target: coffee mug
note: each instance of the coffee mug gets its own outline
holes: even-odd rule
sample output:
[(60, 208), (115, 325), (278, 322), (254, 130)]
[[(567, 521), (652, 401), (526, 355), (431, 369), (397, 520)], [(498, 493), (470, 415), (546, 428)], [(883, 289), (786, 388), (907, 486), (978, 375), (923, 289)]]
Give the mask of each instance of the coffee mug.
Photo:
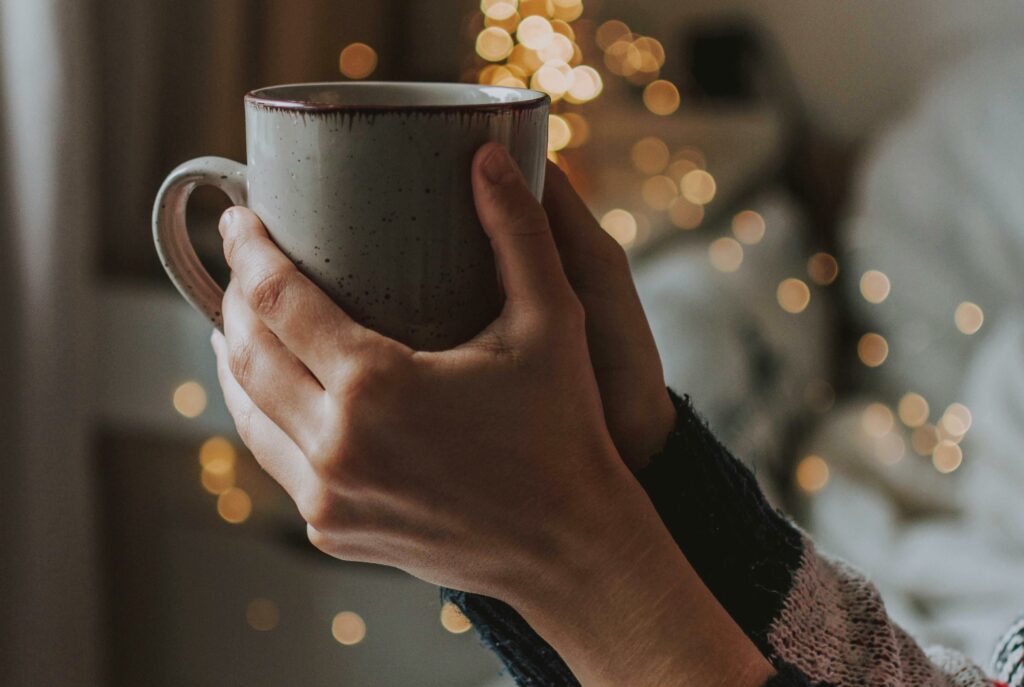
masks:
[(217, 157), (201, 157), (177, 167), (164, 182), (154, 203), (153, 230), (157, 251), (171, 280), (188, 302), (220, 328), (223, 292), (202, 265), (188, 237), (184, 214), (190, 193), (201, 184), (220, 188), (236, 205), (246, 205), (263, 221), (271, 238), (296, 266), (358, 322), (420, 350), (442, 350), (466, 341), (485, 327), (500, 312), (502, 297), (491, 246), (477, 218), (470, 179), (472, 158), (481, 145), (492, 140), (504, 144), (521, 169), (532, 194), (540, 199), (544, 182), (549, 97), (532, 90), (458, 84), (357, 82), (296, 84), (259, 89), (244, 96), (248, 165)]

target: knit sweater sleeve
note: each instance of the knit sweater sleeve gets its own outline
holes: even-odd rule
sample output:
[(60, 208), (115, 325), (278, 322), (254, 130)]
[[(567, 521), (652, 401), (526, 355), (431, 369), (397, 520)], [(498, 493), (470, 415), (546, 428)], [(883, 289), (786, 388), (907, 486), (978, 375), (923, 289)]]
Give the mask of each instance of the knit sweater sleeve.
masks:
[[(956, 651), (921, 648), (889, 618), (876, 589), (854, 569), (817, 551), (811, 539), (767, 502), (751, 473), (718, 442), (687, 401), (673, 394), (678, 421), (664, 448), (637, 476), (666, 526), (704, 583), (777, 670), (767, 687), (800, 687), (835, 685), (875, 685), (891, 687), (990, 687), (997, 685), (1024, 687), (1024, 667), (1021, 662), (1023, 622), (1005, 637), (993, 670), (1003, 682), (995, 681)], [(456, 604), (474, 625), (483, 643), (496, 653), (519, 686), (570, 686), (579, 684), (562, 659), (510, 606), (492, 598), (444, 589), (441, 597)]]

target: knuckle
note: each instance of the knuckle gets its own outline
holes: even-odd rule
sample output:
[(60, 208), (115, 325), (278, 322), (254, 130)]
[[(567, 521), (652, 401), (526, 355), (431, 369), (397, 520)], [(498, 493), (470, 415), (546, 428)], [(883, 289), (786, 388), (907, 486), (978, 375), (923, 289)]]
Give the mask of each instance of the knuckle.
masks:
[(255, 347), (255, 342), (251, 339), (245, 339), (235, 343), (230, 347), (228, 357), (228, 364), (230, 372), (238, 383), (244, 388), (252, 376), (256, 358)]
[(315, 528), (313, 525), (309, 524), (306, 529), (308, 540), (314, 547), (322, 552), (329, 554), (331, 553), (331, 545), (330, 538), (322, 532)]
[(378, 351), (371, 356), (366, 356), (346, 372), (341, 383), (341, 400), (344, 410), (349, 411), (355, 407), (384, 398), (397, 390), (407, 382), (409, 371), (408, 367), (399, 356)]
[(271, 317), (278, 312), (283, 301), (284, 296), (292, 281), (292, 274), (290, 270), (277, 268), (269, 270), (256, 278), (247, 291), (248, 299), (250, 306), (256, 314), (262, 317)]
[(334, 496), (326, 487), (319, 485), (307, 491), (297, 503), (300, 514), (305, 521), (319, 533), (328, 531), (335, 527), (337, 520), (336, 512), (337, 506)]

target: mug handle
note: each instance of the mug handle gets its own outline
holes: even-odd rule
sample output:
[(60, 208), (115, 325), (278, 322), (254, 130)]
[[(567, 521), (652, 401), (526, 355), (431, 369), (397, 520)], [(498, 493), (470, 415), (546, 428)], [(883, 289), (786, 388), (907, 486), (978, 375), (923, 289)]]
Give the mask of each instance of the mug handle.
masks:
[(247, 205), (246, 166), (228, 159), (217, 157), (201, 157), (178, 166), (165, 180), (156, 197), (153, 213), (153, 233), (156, 249), (162, 264), (171, 280), (185, 299), (195, 308), (209, 319), (217, 329), (222, 329), (222, 303), (224, 292), (202, 265), (189, 238), (186, 222), (186, 208), (189, 197), (198, 186), (207, 185), (215, 187), (225, 193), (235, 205)]

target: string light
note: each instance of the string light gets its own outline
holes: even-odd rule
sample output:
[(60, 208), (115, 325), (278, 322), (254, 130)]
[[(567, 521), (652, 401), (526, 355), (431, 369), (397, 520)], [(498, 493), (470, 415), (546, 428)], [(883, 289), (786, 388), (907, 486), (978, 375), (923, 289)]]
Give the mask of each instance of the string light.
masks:
[(376, 68), (378, 61), (377, 53), (372, 47), (364, 43), (355, 42), (345, 47), (341, 52), (339, 58), (339, 71), (349, 79), (357, 80), (364, 79), (371, 75)]
[(440, 613), (440, 622), (444, 629), (453, 634), (461, 634), (466, 632), (472, 628), (472, 624), (456, 605), (450, 602), (446, 602), (442, 607)]
[(798, 463), (795, 474), (796, 482), (799, 488), (806, 493), (810, 494), (818, 492), (826, 486), (830, 477), (830, 471), (827, 463), (821, 456), (811, 454), (805, 457)]
[(889, 278), (883, 273), (877, 270), (869, 270), (862, 275), (860, 282), (860, 291), (865, 300), (873, 304), (879, 304), (885, 301), (889, 295), (891, 290), (891, 286)]
[(981, 328), (984, 322), (984, 313), (981, 307), (974, 303), (970, 302), (962, 302), (957, 306), (954, 316), (955, 325), (960, 332), (967, 335), (972, 335), (978, 332)]
[(766, 228), (766, 224), (764, 218), (758, 213), (752, 210), (745, 210), (736, 214), (733, 218), (731, 224), (731, 228), (734, 235), (740, 242), (749, 245), (755, 245), (761, 242), (765, 234)]
[(831, 254), (824, 252), (819, 252), (810, 257), (807, 264), (807, 271), (808, 275), (813, 282), (820, 286), (826, 286), (832, 284), (837, 278), (839, 271), (839, 266), (837, 261)]
[(862, 336), (858, 343), (858, 355), (862, 363), (867, 366), (873, 368), (882, 365), (887, 359), (889, 352), (889, 348), (888, 343), (884, 337), (876, 333), (867, 333)]
[(271, 631), (276, 628), (279, 622), (279, 610), (277, 605), (274, 601), (264, 598), (257, 598), (250, 601), (246, 609), (246, 619), (249, 626), (256, 631), (265, 632)]
[(172, 397), (173, 406), (178, 413), (184, 417), (194, 419), (203, 413), (207, 406), (207, 394), (202, 385), (195, 381), (186, 381), (178, 386), (174, 391)]
[(794, 278), (786, 278), (777, 286), (776, 296), (779, 306), (785, 311), (792, 314), (798, 314), (804, 311), (808, 307), (811, 295), (808, 286), (802, 280)]
[(350, 646), (358, 644), (364, 640), (366, 635), (367, 629), (365, 622), (359, 614), (351, 611), (343, 611), (335, 615), (332, 620), (331, 627), (331, 634), (338, 643), (346, 646)]
[(712, 242), (709, 246), (708, 252), (711, 263), (714, 268), (722, 272), (731, 273), (737, 271), (742, 263), (744, 255), (742, 246), (734, 239), (727, 237), (722, 237)]
[(604, 214), (601, 219), (600, 224), (604, 230), (623, 246), (629, 246), (635, 241), (637, 233), (637, 223), (635, 217), (629, 212), (623, 209), (613, 209)]

